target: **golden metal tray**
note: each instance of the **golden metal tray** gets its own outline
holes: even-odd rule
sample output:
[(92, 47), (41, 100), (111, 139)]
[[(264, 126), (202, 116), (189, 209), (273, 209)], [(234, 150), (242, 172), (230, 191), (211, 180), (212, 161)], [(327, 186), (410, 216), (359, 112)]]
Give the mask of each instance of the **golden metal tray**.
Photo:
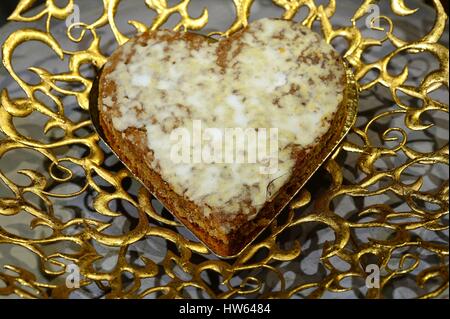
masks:
[[(69, 0), (62, 8), (49, 0), (43, 6), (31, 9), (34, 0), (22, 0), (8, 20), (7, 34), (3, 34), (0, 104), (0, 296), (34, 298), (101, 297), (112, 298), (231, 298), (240, 296), (266, 298), (397, 298), (406, 297), (434, 298), (448, 295), (448, 55), (447, 16), (440, 1), (433, 0), (429, 9), (423, 2), (385, 1), (351, 1), (279, 0), (179, 1), (147, 0), (129, 2), (117, 0), (89, 1)], [(101, 69), (111, 47), (123, 44), (134, 32), (167, 27), (227, 35), (237, 31), (253, 19), (267, 16), (296, 20), (322, 34), (327, 41), (337, 47), (353, 72), (361, 94), (357, 119), (350, 132), (287, 208), (259, 238), (232, 260), (220, 260), (181, 227), (111, 154), (94, 131), (89, 116), (89, 94), (94, 80), (89, 68)], [(39, 58), (45, 52), (61, 64), (53, 69)], [(18, 63), (24, 56), (37, 59), (19, 69)], [(422, 20), (423, 34), (411, 33)], [(2, 86), (8, 79), (12, 84), (7, 89)], [(82, 18), (77, 22), (77, 9)]]

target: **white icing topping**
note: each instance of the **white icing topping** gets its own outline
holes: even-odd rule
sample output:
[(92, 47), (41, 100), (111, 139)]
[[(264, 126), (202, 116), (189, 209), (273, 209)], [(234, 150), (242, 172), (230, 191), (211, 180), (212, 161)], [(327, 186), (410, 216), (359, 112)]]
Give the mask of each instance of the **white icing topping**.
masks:
[[(130, 52), (130, 47), (134, 45), (135, 51), (128, 64), (119, 63), (107, 79), (116, 82), (116, 91), (120, 114), (113, 117), (113, 126), (121, 132), (130, 127), (146, 128), (149, 149), (154, 152), (154, 160), (148, 165), (161, 174), (162, 178), (172, 186), (175, 192), (182, 194), (204, 208), (207, 216), (212, 210), (230, 214), (242, 213), (253, 217), (266, 201), (289, 179), (295, 163), (292, 154), (293, 145), (299, 149), (308, 147), (327, 131), (332, 117), (342, 99), (343, 86), (340, 81), (344, 71), (334, 60), (337, 56), (329, 45), (308, 29), (286, 21), (264, 19), (252, 23), (240, 39), (233, 40), (228, 53), (225, 70), (217, 62), (218, 43), (204, 41), (198, 49), (193, 49), (183, 40), (166, 41), (150, 40), (145, 47), (132, 41), (124, 45), (123, 52)], [(278, 152), (266, 154), (265, 159), (278, 157), (278, 172), (271, 174), (260, 174), (260, 166), (269, 162), (263, 160), (256, 164), (246, 163), (196, 163), (194, 153), (191, 157), (195, 163), (174, 163), (171, 157), (172, 141), (169, 134), (174, 130), (182, 128), (193, 134), (194, 120), (200, 120), (203, 128), (219, 128), (208, 132), (208, 136), (203, 139), (203, 145), (212, 150), (221, 140), (225, 128), (278, 128)], [(111, 107), (110, 97), (105, 97), (104, 104)], [(174, 33), (164, 31), (166, 36)]]
[(150, 84), (151, 80), (151, 78), (150, 74), (136, 74), (132, 79), (132, 84), (133, 86), (146, 87)]

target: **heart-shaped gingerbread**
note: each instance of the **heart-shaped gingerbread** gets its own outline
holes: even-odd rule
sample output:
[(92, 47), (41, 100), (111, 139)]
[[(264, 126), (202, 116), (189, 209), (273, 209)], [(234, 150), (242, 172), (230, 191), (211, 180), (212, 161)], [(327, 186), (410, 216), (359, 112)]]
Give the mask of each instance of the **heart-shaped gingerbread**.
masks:
[(338, 54), (317, 34), (295, 22), (281, 20), (263, 19), (252, 23), (248, 27), (226, 39), (218, 41), (197, 34), (168, 31), (148, 31), (134, 38), (119, 48), (110, 58), (104, 68), (99, 83), (99, 116), (102, 129), (108, 143), (119, 157), (162, 203), (215, 252), (224, 256), (232, 255), (250, 242), (287, 202), (304, 180), (306, 171), (316, 169), (309, 166), (325, 145), (342, 126), (345, 110), (342, 103), (346, 84), (345, 68)]

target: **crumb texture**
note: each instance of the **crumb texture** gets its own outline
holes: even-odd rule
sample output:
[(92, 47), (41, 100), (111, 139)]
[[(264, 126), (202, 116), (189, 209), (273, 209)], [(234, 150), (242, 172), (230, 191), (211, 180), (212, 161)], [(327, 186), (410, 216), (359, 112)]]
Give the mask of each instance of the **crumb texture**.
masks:
[[(226, 214), (244, 214), (250, 219), (254, 217), (267, 201), (273, 198), (282, 185), (288, 181), (296, 164), (295, 151), (306, 149), (318, 141), (329, 129), (331, 120), (343, 98), (344, 82), (344, 69), (336, 52), (319, 35), (296, 23), (279, 20), (262, 19), (253, 23), (243, 32), (231, 40), (212, 42), (198, 35), (194, 41), (187, 41), (172, 31), (159, 31), (145, 42), (137, 40), (126, 43), (120, 50), (120, 61), (104, 79), (115, 84), (115, 96), (103, 96), (103, 111), (110, 112), (114, 128), (119, 131), (136, 128), (146, 132), (148, 149), (152, 151), (152, 161), (146, 164), (163, 178), (177, 194), (184, 196), (201, 207), (205, 217), (214, 212)], [(225, 135), (225, 128), (239, 128), (253, 130), (267, 128), (266, 145), (270, 145), (270, 138), (276, 138), (269, 129), (278, 128), (276, 153), (266, 149), (266, 154), (255, 163), (224, 163), (219, 160), (212, 163), (197, 163), (194, 159), (189, 163), (174, 163), (173, 158), (173, 131), (182, 128), (193, 134), (195, 120), (201, 121), (202, 129), (217, 128), (216, 133), (204, 137), (202, 146), (213, 153), (219, 143), (225, 150), (233, 145), (225, 145), (230, 139), (219, 140)], [(274, 159), (278, 160), (277, 171), (262, 175), (260, 168)], [(246, 149), (238, 150), (248, 160), (248, 144)], [(223, 225), (223, 232), (229, 231), (229, 225)]]

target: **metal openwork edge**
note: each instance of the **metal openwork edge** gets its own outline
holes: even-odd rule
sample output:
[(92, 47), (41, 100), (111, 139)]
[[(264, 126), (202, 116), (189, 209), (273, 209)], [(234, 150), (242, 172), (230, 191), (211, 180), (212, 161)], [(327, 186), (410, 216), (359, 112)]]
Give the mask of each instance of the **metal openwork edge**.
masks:
[[(23, 15), (33, 5), (34, 0), (22, 0), (10, 17), (10, 21), (29, 22), (45, 18), (45, 31), (24, 28), (10, 34), (2, 46), (3, 65), (25, 93), (26, 98), (11, 98), (6, 89), (0, 95), (0, 129), (6, 137), (0, 140), (0, 158), (11, 152), (24, 149), (34, 150), (47, 160), (48, 166), (41, 171), (26, 169), (17, 172), (28, 177), (28, 185), (17, 184), (0, 169), (0, 180), (11, 192), (12, 196), (0, 198), (0, 217), (14, 218), (20, 212), (31, 216), (30, 228), (43, 227), (52, 230), (48, 235), (30, 238), (9, 231), (0, 224), (0, 244), (22, 247), (37, 257), (39, 266), (34, 272), (8, 262), (0, 272), (0, 295), (42, 298), (53, 297), (64, 298), (80, 291), (100, 290), (105, 297), (138, 298), (150, 296), (169, 298), (188, 296), (192, 289), (202, 296), (224, 298), (240, 296), (261, 297), (320, 297), (328, 293), (344, 294), (368, 278), (367, 265), (374, 265), (380, 269), (380, 285), (363, 290), (363, 296), (370, 298), (386, 297), (397, 281), (407, 277), (422, 291), (417, 297), (439, 297), (448, 287), (448, 238), (439, 242), (425, 240), (416, 230), (426, 230), (444, 238), (448, 225), (448, 180), (432, 191), (422, 189), (424, 181), (420, 176), (408, 184), (404, 180), (405, 171), (416, 165), (428, 166), (448, 165), (448, 143), (429, 152), (418, 151), (408, 137), (409, 131), (428, 131), (432, 125), (424, 121), (425, 113), (448, 112), (448, 105), (431, 97), (430, 93), (438, 89), (448, 89), (448, 48), (438, 43), (444, 31), (447, 17), (439, 1), (435, 0), (436, 21), (430, 32), (416, 41), (407, 42), (394, 35), (395, 24), (388, 16), (377, 17), (388, 24), (383, 39), (365, 38), (356, 24), (376, 1), (364, 1), (346, 27), (334, 26), (331, 21), (338, 1), (330, 0), (326, 6), (317, 4), (312, 0), (273, 0), (274, 4), (284, 9), (283, 18), (291, 20), (302, 7), (308, 7), (309, 11), (302, 23), (310, 28), (317, 21), (328, 43), (341, 36), (349, 42), (344, 57), (353, 70), (362, 94), (375, 94), (376, 87), (381, 86), (390, 91), (391, 105), (353, 127), (351, 134), (324, 164), (325, 174), (331, 182), (319, 191), (314, 187), (303, 189), (292, 202), (287, 212), (273, 223), (262, 239), (248, 247), (235, 260), (225, 261), (212, 258), (204, 245), (189, 239), (178, 232), (176, 222), (156, 212), (149, 193), (142, 187), (133, 195), (125, 180), (132, 178), (128, 170), (113, 171), (104, 164), (108, 156), (100, 147), (98, 134), (78, 134), (91, 128), (91, 120), (74, 122), (65, 115), (64, 96), (75, 97), (81, 110), (88, 112), (92, 79), (82, 76), (81, 67), (88, 64), (100, 69), (107, 57), (101, 51), (98, 29), (109, 24), (118, 45), (123, 44), (128, 38), (118, 30), (115, 19), (121, 0), (103, 0), (104, 14), (91, 24), (77, 23), (83, 29), (79, 38), (73, 35), (73, 26), (68, 28), (67, 37), (77, 44), (89, 33), (92, 37), (89, 47), (81, 51), (65, 51), (56, 40), (50, 27), (53, 19), (65, 19), (73, 12), (75, 3), (71, 0), (62, 8), (47, 0), (43, 10), (32, 16)], [(40, 79), (38, 84), (28, 84), (13, 70), (14, 50), (27, 41), (39, 41), (51, 48), (59, 58), (69, 58), (68, 72), (55, 74), (37, 66), (30, 68)], [(297, 272), (307, 251), (305, 238), (288, 235), (299, 230), (305, 234), (306, 224), (323, 225), (334, 233), (331, 239), (322, 243), (315, 276), (297, 275), (295, 281), (288, 278), (289, 272)], [(173, 13), (182, 16), (175, 29), (200, 30), (207, 24), (209, 8), (205, 8), (199, 18), (191, 18), (188, 13), (189, 0), (183, 0), (171, 8), (164, 0), (148, 0), (144, 3), (157, 14), (150, 28), (161, 28)], [(412, 55), (421, 52), (431, 53), (440, 65), (416, 85), (407, 84), (408, 66), (398, 75), (389, 74), (388, 65), (398, 55)], [(59, 128), (65, 134), (55, 141), (42, 141), (32, 136), (23, 135), (15, 125), (14, 118), (25, 118), (36, 112), (49, 118), (42, 126), (43, 133)], [(89, 194), (93, 213), (83, 211), (67, 220), (58, 215), (55, 202)], [(217, 34), (226, 36), (246, 26), (254, 0), (233, 0), (237, 16), (229, 29)], [(386, 43), (394, 47), (391, 52), (370, 63), (362, 59), (366, 49)], [(153, 240), (163, 242), (159, 260), (154, 260), (136, 247), (144, 241)], [(72, 287), (64, 281), (67, 265), (77, 265), (82, 277), (79, 287)], [(369, 204), (358, 199), (391, 194), (407, 206), (407, 210), (397, 211), (398, 204), (387, 200)], [(413, 16), (416, 10), (408, 8), (402, 0), (390, 0), (392, 13), (401, 16)], [(355, 211), (344, 216), (337, 209), (337, 198), (357, 201)], [(376, 126), (378, 121), (397, 116), (403, 117), (405, 128)], [(131, 223), (119, 235), (108, 232), (115, 220), (125, 216)], [(117, 260), (111, 270), (98, 268), (98, 261), (104, 259), (108, 247)], [(110, 202), (125, 201), (136, 211), (133, 215), (111, 209)], [(353, 155), (355, 179), (344, 177), (346, 169), (341, 158)], [(60, 149), (81, 146), (88, 150), (82, 156), (62, 155)], [(62, 194), (53, 191), (56, 185), (78, 183), (79, 190)], [(380, 168), (377, 163), (391, 157), (401, 159), (388, 168)], [(43, 93), (54, 103), (51, 107), (40, 100), (35, 93)], [(403, 94), (421, 102), (420, 107), (404, 102)], [(309, 239), (319, 238), (321, 227), (309, 231)], [(148, 26), (136, 21), (130, 21), (138, 31), (144, 31)], [(377, 71), (377, 76), (369, 82), (362, 81), (370, 71)], [(369, 132), (375, 128), (381, 139), (381, 143), (372, 139)], [(360, 230), (370, 230), (372, 235), (364, 238), (358, 235)], [(85, 172), (80, 177), (67, 163)], [(433, 263), (423, 266), (424, 254)], [(335, 267), (336, 258), (347, 267)], [(350, 286), (343, 284), (349, 277), (354, 281)], [(387, 235), (376, 239), (376, 230)], [(40, 200), (31, 202), (29, 193)], [(270, 279), (277, 284), (269, 286)]]

